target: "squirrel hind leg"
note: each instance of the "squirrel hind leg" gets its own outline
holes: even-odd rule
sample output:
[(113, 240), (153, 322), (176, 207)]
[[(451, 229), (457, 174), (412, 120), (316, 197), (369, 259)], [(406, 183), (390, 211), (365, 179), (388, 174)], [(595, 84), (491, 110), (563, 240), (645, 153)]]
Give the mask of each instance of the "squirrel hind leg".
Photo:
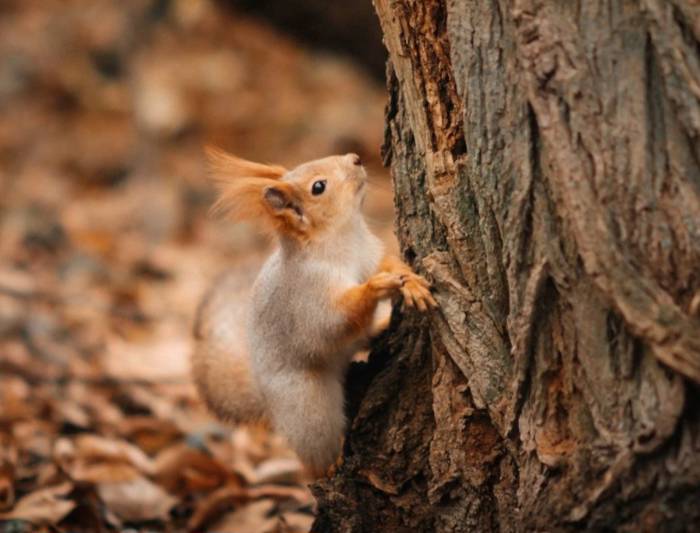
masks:
[(276, 387), (266, 396), (270, 405), (274, 407), (271, 414), (274, 429), (286, 438), (289, 445), (295, 451), (302, 462), (314, 477), (322, 477), (336, 461), (340, 454), (346, 425), (342, 383), (333, 376), (320, 375), (315, 372), (310, 377), (309, 372), (300, 372), (292, 378), (285, 381), (285, 387)]

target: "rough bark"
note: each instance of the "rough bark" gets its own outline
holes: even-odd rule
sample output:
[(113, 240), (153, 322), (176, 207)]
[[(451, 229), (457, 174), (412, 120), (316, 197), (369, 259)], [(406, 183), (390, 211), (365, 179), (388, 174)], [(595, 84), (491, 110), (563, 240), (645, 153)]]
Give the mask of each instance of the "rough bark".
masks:
[(394, 177), (399, 237), (406, 259), (433, 282), (441, 310), (426, 318), (413, 313), (395, 316), (390, 333), (379, 341), (367, 366), (353, 368), (349, 377), (351, 427), (344, 448), (344, 462), (334, 477), (315, 486), (320, 512), (313, 531), (684, 531), (700, 527), (700, 142), (700, 5), (690, 0), (605, 0), (561, 2), (554, 0), (374, 0), (389, 53), (385, 157)]

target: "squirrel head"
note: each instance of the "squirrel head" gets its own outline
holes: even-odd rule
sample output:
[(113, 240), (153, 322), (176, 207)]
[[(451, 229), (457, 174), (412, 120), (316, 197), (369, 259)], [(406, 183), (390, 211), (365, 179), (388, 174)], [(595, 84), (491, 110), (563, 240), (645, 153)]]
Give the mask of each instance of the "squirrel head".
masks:
[(221, 184), (221, 195), (212, 209), (225, 213), (235, 220), (249, 220), (262, 224), (262, 228), (303, 242), (313, 240), (319, 236), (326, 235), (347, 224), (360, 212), (367, 176), (359, 157), (355, 154), (332, 156), (305, 163), (291, 170), (279, 166), (250, 162), (214, 148), (208, 148), (207, 153), (213, 177)]

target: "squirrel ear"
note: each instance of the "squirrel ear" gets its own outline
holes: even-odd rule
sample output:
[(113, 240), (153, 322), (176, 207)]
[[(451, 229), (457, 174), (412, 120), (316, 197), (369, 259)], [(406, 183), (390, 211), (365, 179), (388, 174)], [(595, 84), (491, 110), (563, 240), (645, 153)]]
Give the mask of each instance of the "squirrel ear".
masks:
[(243, 159), (212, 146), (206, 146), (205, 149), (211, 173), (214, 178), (219, 180), (228, 181), (233, 178), (250, 177), (256, 177), (272, 179), (280, 179), (287, 171), (284, 167), (277, 165), (271, 165), (253, 162)]
[(275, 187), (267, 187), (264, 191), (264, 198), (267, 202), (273, 209), (278, 210), (283, 209), (287, 205), (288, 201), (286, 196), (279, 188)]
[(304, 213), (300, 193), (293, 184), (284, 181), (255, 177), (244, 177), (235, 180), (221, 183), (221, 193), (218, 199), (212, 207), (214, 213), (225, 213), (233, 220), (239, 221), (246, 220), (253, 220), (264, 230), (287, 234), (300, 239), (305, 239), (309, 228), (309, 221)]
[(300, 202), (294, 197), (290, 188), (276, 185), (265, 187), (263, 196), (265, 201), (274, 212), (279, 215), (283, 214), (285, 210), (290, 210), (297, 215), (298, 219), (302, 221), (304, 213)]

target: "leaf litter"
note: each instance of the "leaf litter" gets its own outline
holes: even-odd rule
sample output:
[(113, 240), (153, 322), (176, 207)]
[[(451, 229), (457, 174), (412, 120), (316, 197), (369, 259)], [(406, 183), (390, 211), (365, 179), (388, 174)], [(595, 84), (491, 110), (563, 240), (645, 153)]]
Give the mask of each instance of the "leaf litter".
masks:
[(391, 191), (376, 151), (382, 140), (384, 91), (345, 60), (305, 49), (261, 23), (241, 16), (210, 0), (92, 0), (6, 0), (0, 8), (0, 417), (0, 532), (35, 531), (308, 531), (313, 519), (314, 504), (302, 466), (279, 438), (260, 428), (224, 427), (205, 412), (187, 376), (192, 314), (207, 285), (223, 270), (233, 266), (247, 276), (258, 267), (269, 246), (250, 226), (230, 224), (207, 215), (215, 194), (206, 177), (201, 146), (210, 142), (249, 158), (290, 165), (331, 153), (359, 151), (379, 184), (368, 199), (369, 214), (380, 234), (391, 241), (392, 216)]

